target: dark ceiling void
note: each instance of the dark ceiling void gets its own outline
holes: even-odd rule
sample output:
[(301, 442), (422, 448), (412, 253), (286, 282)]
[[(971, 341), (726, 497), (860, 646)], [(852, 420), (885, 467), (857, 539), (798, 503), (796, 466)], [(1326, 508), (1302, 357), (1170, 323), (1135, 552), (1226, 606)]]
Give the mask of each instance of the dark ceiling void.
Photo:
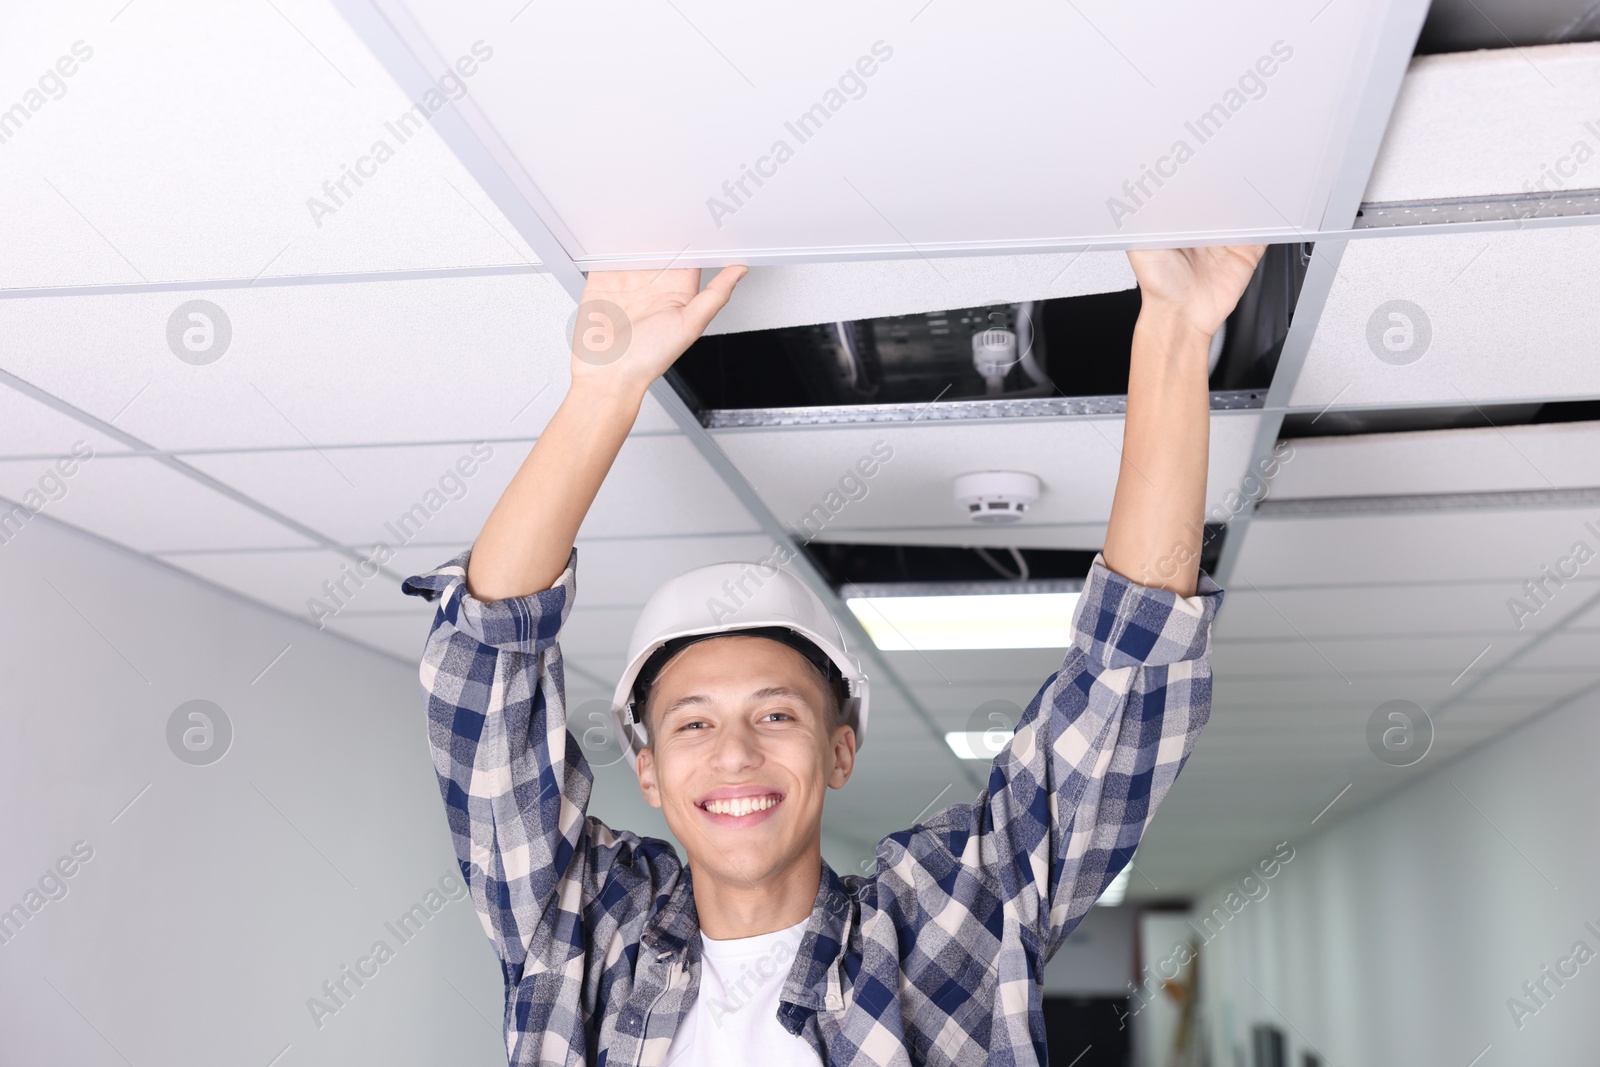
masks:
[[(704, 416), (707, 411), (1042, 397), (1121, 396), (1127, 393), (1130, 345), (1141, 303), (1138, 289), (1027, 303), (1000, 304), (902, 316), (702, 337), (678, 360), (669, 379), (692, 410)], [(1308, 245), (1271, 246), (1228, 323), (1211, 381), (1212, 390), (1264, 389), (1270, 384), (1305, 273)], [(975, 360), (975, 338), (1000, 346), (987, 375)]]
[(1600, 400), (1455, 405), (1291, 413), (1284, 418), (1279, 436), (1289, 439), (1451, 429), (1461, 429), (1566, 422), (1600, 421)]
[(1593, 0), (1434, 0), (1419, 37), (1416, 54), (1431, 54), (1600, 40), (1600, 6)]
[[(1076, 579), (1086, 578), (1096, 553), (1086, 550), (956, 546), (836, 543), (812, 541), (802, 544), (802, 550), (835, 590), (849, 584), (975, 582)], [(1225, 524), (1205, 524), (1200, 564), (1209, 573), (1215, 570), (1226, 534)]]

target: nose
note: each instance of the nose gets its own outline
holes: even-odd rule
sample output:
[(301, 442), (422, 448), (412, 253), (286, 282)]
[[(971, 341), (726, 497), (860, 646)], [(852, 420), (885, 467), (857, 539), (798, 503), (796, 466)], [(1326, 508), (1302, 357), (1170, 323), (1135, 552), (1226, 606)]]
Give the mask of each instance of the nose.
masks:
[(710, 766), (720, 774), (733, 774), (743, 772), (760, 765), (763, 759), (758, 738), (749, 724), (734, 720), (719, 730), (712, 750), (709, 754)]

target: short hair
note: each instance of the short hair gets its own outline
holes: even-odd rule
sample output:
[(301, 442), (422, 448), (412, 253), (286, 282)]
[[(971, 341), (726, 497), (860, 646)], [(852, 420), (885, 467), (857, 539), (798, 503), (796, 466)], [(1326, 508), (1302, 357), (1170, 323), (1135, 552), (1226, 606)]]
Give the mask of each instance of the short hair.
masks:
[[(808, 658), (802, 655), (801, 658), (812, 681), (816, 683), (824, 694), (823, 718), (826, 732), (831, 735), (838, 726), (845, 725), (843, 710), (843, 679), (831, 680)], [(648, 726), (648, 714), (657, 689), (652, 678), (638, 719), (645, 727), (646, 747), (652, 747), (655, 734)], [(714, 635), (718, 637), (747, 636), (763, 636), (733, 631)], [(677, 658), (674, 654), (656, 672), (657, 677), (669, 662)], [(782, 641), (774, 641), (781, 645)]]

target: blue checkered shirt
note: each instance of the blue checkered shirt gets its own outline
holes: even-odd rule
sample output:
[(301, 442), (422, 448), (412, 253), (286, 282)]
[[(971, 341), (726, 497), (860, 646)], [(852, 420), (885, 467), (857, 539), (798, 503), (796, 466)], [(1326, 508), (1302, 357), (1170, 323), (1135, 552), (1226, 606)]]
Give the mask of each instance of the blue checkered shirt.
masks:
[[(1209, 631), (1223, 592), (1203, 570), (1193, 598), (1132, 582), (1108, 569), (1097, 554), (1073, 620), (1073, 644), (1027, 708), (975, 802), (956, 804), (878, 843), (873, 874), (839, 876), (824, 864), (814, 911), (781, 994), (778, 1021), (832, 1065), (1033, 1065), (1046, 1061), (1041, 979), (1045, 964), (1132, 855), (1152, 814), (1185, 763), (1210, 708)], [(566, 723), (564, 671), (557, 637), (574, 603), (577, 549), (552, 588), (523, 597), (483, 603), (465, 587), (468, 552), (402, 586), (438, 605), (421, 664), (433, 758), (459, 863), (485, 930), (499, 956), (506, 988), (504, 1036), (512, 1065), (659, 1065), (698, 993), (700, 946), (691, 875), (671, 843), (610, 828), (587, 813), (593, 775)]]

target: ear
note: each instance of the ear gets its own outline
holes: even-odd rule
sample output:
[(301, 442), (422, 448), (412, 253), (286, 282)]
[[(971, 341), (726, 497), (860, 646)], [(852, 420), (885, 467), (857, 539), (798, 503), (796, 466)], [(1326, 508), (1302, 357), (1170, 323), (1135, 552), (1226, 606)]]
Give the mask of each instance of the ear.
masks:
[(828, 787), (836, 789), (842, 788), (848, 781), (852, 773), (856, 755), (856, 738), (853, 728), (843, 724), (835, 729), (832, 740), (833, 766), (828, 778)]
[(640, 790), (643, 797), (651, 806), (659, 809), (663, 807), (656, 779), (653, 753), (651, 749), (645, 748), (638, 754), (636, 766)]

